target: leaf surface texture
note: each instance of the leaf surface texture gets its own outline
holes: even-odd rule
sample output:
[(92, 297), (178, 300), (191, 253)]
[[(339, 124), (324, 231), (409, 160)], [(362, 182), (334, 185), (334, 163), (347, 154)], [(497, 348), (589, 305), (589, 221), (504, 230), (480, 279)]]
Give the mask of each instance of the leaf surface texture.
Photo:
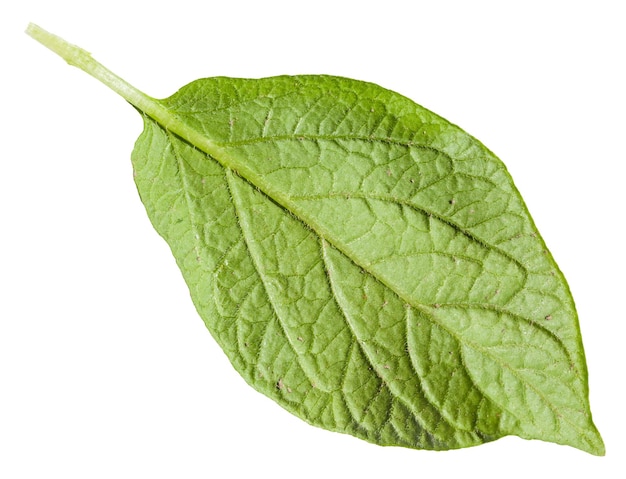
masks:
[(327, 429), (349, 433), (375, 443), (429, 449), (448, 449), (475, 445), (511, 434), (570, 445), (600, 455), (604, 447), (589, 412), (586, 368), (575, 308), (566, 283), (537, 231), (504, 165), (474, 137), (406, 98), (373, 84), (327, 76), (282, 77), (255, 80), (212, 78), (195, 81), (160, 103), (178, 120), (210, 141), (210, 148), (187, 141), (144, 114), (145, 127), (132, 156), (137, 186), (153, 225), (171, 246), (201, 317), (234, 366), (249, 384), (307, 422)]

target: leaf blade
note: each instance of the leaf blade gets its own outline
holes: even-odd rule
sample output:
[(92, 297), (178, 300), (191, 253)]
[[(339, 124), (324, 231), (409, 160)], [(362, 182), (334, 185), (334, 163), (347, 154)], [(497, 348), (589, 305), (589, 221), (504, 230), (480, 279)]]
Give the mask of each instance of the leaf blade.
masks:
[[(212, 141), (206, 156), (190, 154), (194, 175), (206, 181), (203, 169), (226, 170), (226, 181), (210, 181), (211, 198), (221, 191), (220, 204), (236, 221), (202, 201), (188, 210), (216, 212), (221, 229), (239, 240), (208, 254), (209, 243), (226, 241), (211, 228), (205, 228), (203, 247), (193, 238), (185, 253), (176, 251), (176, 241), (157, 218), (152, 223), (172, 246), (200, 313), (236, 367), (250, 384), (313, 424), (350, 433), (374, 442), (440, 449), (473, 445), (508, 434), (544, 438), (600, 454), (604, 449), (587, 407), (586, 372), (574, 306), (565, 281), (544, 245), (504, 166), (475, 139), (401, 96), (367, 83), (317, 76), (255, 80), (209, 79), (192, 83), (161, 103), (179, 120)], [(570, 392), (579, 399), (576, 422), (566, 434), (548, 433), (532, 424), (535, 419), (524, 401), (502, 401), (503, 393), (490, 391), (494, 380), (480, 374), (485, 360), (468, 344), (474, 344), (456, 329), (439, 316), (461, 306), (468, 311), (477, 305), (486, 305), (475, 325), (490, 315), (520, 317), (522, 325), (539, 325), (537, 335), (558, 338), (567, 354), (556, 363), (573, 367)], [(379, 313), (391, 304), (406, 317), (420, 318), (431, 330), (425, 335), (399, 332), (398, 321), (392, 320), (390, 339), (370, 331), (399, 316)], [(221, 337), (216, 317), (244, 323), (265, 307), (265, 329), (250, 324)], [(434, 337), (451, 349), (451, 357), (439, 360), (437, 369), (420, 353), (432, 349), (423, 337)], [(183, 261), (195, 247), (207, 277), (217, 274), (218, 280), (212, 283)], [(380, 299), (376, 305), (344, 286), (351, 283), (365, 287)], [(273, 352), (256, 343), (256, 356), (242, 353), (251, 343), (269, 340), (281, 345)], [(553, 381), (554, 397), (540, 406), (543, 413), (551, 409), (562, 389)], [(517, 391), (527, 396), (537, 378), (525, 377)], [(400, 337), (415, 345), (404, 355), (393, 342)], [(414, 439), (403, 437), (400, 424), (413, 421)], [(151, 218), (160, 214), (146, 201), (141, 178), (137, 183)], [(296, 262), (285, 262), (295, 238), (299, 246)], [(509, 388), (516, 381), (504, 373), (509, 364), (496, 372)], [(541, 420), (564, 429), (556, 413)], [(450, 400), (449, 387), (465, 394), (465, 400)], [(347, 376), (350, 390), (369, 390), (362, 396), (343, 392)], [(316, 293), (303, 302), (307, 285), (316, 285)], [(319, 328), (314, 331), (303, 318), (317, 318)], [(376, 337), (378, 353), (364, 343)], [(300, 295), (300, 306), (288, 302), (290, 295)], [(298, 401), (288, 397), (295, 390), (302, 388)], [(359, 380), (365, 366), (375, 372)], [(255, 258), (246, 267), (240, 254)], [(207, 304), (206, 295), (217, 297), (216, 304)], [(518, 337), (512, 344), (519, 348), (526, 343)], [(379, 411), (376, 417), (365, 418), (370, 409)], [(238, 273), (223, 264), (240, 264)], [(255, 304), (242, 313), (238, 304)], [(369, 282), (355, 280), (363, 271)], [(339, 282), (329, 271), (341, 271)], [(401, 382), (391, 371), (402, 371)], [(492, 354), (488, 367), (498, 362)], [(358, 398), (351, 406), (347, 397)], [(483, 333), (469, 337), (485, 339)]]

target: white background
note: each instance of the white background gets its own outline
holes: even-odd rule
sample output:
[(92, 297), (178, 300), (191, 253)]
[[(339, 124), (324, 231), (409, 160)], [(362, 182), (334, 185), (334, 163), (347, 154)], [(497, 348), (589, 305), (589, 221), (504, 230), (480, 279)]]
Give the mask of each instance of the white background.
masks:
[[(405, 1), (356, 2), (328, 1), (68, 1), (28, 0), (0, 6), (0, 138), (0, 478), (12, 478), (403, 477), (626, 477), (624, 401), (625, 282), (624, 274), (625, 52), (623, 1)], [(568, 447), (510, 437), (479, 447), (443, 453), (376, 447), (352, 437), (312, 428), (248, 387), (229, 364), (195, 312), (169, 249), (152, 229), (134, 187), (129, 155), (141, 127), (140, 115), (107, 88), (58, 58), (23, 33), (29, 20), (89, 50), (100, 62), (156, 98), (167, 96), (189, 81), (204, 76), (260, 77), (279, 74), (328, 73), (372, 81), (403, 94), (452, 121), (481, 140), (506, 163), (548, 245), (568, 279), (578, 306), (589, 368), (592, 412), (607, 445), (607, 457), (599, 458)]]

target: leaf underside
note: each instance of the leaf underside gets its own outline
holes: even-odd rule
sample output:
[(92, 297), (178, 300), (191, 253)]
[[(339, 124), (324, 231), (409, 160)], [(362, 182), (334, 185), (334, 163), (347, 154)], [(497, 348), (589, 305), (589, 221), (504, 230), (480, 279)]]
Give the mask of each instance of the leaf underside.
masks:
[(198, 312), (234, 366), (249, 384), (310, 424), (350, 434), (378, 444), (440, 450), (477, 445), (509, 434), (570, 445), (595, 454), (604, 454), (603, 441), (592, 422), (588, 401), (587, 374), (575, 307), (566, 283), (537, 231), (504, 165), (475, 138), (406, 98), (372, 84), (327, 75), (254, 79), (211, 78), (195, 81), (167, 99), (158, 101), (177, 119), (212, 142), (215, 151), (191, 144), (144, 115), (144, 128), (132, 156), (138, 190), (154, 227), (168, 242), (189, 287)]

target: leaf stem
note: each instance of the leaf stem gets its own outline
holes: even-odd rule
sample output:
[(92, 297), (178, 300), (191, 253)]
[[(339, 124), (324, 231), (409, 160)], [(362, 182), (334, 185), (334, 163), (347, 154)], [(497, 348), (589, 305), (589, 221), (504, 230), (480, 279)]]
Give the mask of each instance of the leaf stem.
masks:
[(104, 84), (117, 93), (144, 114), (152, 118), (163, 127), (179, 136), (212, 156), (216, 156), (223, 152), (222, 148), (204, 135), (185, 124), (177, 115), (170, 111), (158, 100), (145, 94), (105, 67), (92, 57), (90, 53), (49, 32), (35, 24), (30, 23), (26, 30), (27, 34), (63, 58), (67, 63), (84, 71)]
[(46, 47), (61, 56), (67, 63), (80, 69), (97, 79), (117, 93), (133, 105), (143, 111), (148, 112), (154, 104), (154, 99), (143, 93), (109, 70), (93, 58), (90, 53), (79, 47), (68, 42), (62, 38), (55, 35), (47, 31), (35, 24), (29, 23), (26, 33)]

